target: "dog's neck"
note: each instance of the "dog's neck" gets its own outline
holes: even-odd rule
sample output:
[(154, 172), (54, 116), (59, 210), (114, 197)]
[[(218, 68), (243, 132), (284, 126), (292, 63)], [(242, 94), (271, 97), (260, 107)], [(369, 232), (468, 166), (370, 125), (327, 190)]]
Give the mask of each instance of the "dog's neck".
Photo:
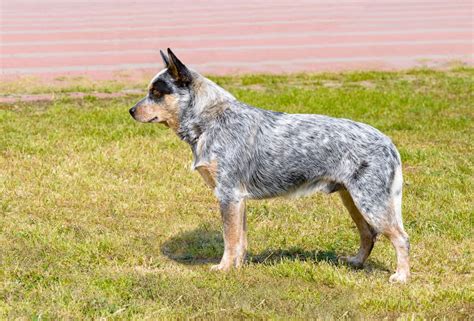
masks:
[(200, 75), (191, 83), (192, 88), (187, 107), (183, 108), (180, 114), (178, 136), (189, 144), (193, 150), (200, 137), (225, 110), (229, 105), (229, 103), (236, 100), (234, 96), (210, 80)]

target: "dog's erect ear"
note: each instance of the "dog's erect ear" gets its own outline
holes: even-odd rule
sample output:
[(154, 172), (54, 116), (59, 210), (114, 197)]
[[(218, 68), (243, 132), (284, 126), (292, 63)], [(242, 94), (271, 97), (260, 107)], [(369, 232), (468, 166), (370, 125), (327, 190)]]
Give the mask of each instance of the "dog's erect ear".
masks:
[(160, 49), (160, 53), (164, 64), (167, 69), (169, 66), (169, 60), (165, 53), (161, 50)]
[(182, 84), (188, 84), (190, 83), (192, 79), (190, 71), (187, 68), (174, 54), (171, 50), (172, 49), (167, 49), (169, 60), (169, 62), (168, 69), (173, 77), (176, 81)]

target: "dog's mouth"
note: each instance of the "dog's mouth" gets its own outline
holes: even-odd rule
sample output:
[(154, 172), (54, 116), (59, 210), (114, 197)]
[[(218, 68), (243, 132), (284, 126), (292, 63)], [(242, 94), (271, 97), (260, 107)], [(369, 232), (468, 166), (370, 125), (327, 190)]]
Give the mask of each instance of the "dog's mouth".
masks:
[(146, 122), (149, 123), (159, 122), (159, 118), (158, 117), (155, 117), (151, 118), (151, 119)]
[(168, 127), (169, 127), (168, 122), (164, 120), (160, 120), (159, 117), (154, 117), (152, 118), (145, 123), (158, 123), (163, 124)]

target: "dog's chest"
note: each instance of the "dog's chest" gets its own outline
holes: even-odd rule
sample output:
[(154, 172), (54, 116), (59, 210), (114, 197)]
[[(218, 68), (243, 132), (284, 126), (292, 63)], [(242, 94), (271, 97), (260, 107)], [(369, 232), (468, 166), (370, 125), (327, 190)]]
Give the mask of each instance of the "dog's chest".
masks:
[(212, 188), (216, 188), (217, 165), (217, 161), (212, 161), (209, 163), (201, 164), (195, 168), (202, 177), (207, 185)]

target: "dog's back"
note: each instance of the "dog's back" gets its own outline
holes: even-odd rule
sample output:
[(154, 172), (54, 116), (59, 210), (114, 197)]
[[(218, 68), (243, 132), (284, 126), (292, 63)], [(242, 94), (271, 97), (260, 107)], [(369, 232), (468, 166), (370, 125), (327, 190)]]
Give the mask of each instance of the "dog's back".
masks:
[(343, 186), (352, 186), (365, 175), (372, 173), (382, 178), (366, 187), (383, 191), (379, 197), (387, 199), (390, 188), (385, 188), (391, 183), (396, 167), (400, 165), (399, 155), (391, 140), (373, 127), (345, 119), (340, 119), (319, 115), (288, 114), (258, 109), (236, 101), (230, 101), (215, 122), (210, 122), (208, 134), (202, 138), (207, 141), (200, 157), (208, 159), (219, 158), (223, 164), (219, 167), (222, 176), (233, 182), (239, 180), (250, 198), (265, 198), (295, 193), (321, 190), (325, 192), (333, 192)]

